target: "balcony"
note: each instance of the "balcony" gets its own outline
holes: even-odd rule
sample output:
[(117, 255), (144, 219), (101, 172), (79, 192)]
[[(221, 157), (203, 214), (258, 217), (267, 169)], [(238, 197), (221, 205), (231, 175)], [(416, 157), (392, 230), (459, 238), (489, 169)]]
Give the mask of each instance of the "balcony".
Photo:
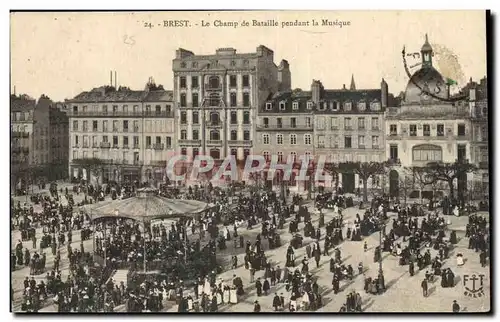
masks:
[(100, 146), (96, 143), (93, 143), (92, 146), (92, 148), (97, 148)]
[(320, 148), (325, 148), (325, 144), (323, 143), (318, 143), (317, 147)]
[(146, 149), (152, 149), (152, 144), (146, 144)]
[(208, 146), (218, 146), (222, 145), (222, 140), (208, 140), (207, 143)]
[(122, 164), (126, 165), (129, 164), (129, 160), (125, 159), (123, 159), (122, 162)]
[(387, 164), (391, 166), (396, 166), (401, 165), (401, 162), (399, 158), (395, 159), (397, 158), (390, 158), (387, 160)]
[(89, 148), (89, 144), (85, 143), (83, 144), (83, 148)]
[(179, 145), (197, 146), (201, 146), (201, 140), (194, 140), (180, 139), (182, 140), (178, 140)]
[(299, 125), (293, 126), (290, 124), (284, 124), (280, 125), (274, 124), (276, 125), (263, 124), (257, 125), (257, 130), (277, 131), (281, 131), (285, 130), (296, 131), (307, 130), (312, 131), (314, 126), (310, 125), (305, 125), (301, 124)]
[(139, 131), (139, 127), (134, 127), (133, 131), (134, 133), (138, 133)]
[(117, 144), (113, 144), (113, 147), (111, 148), (115, 149), (119, 149), (119, 145)]
[(167, 163), (167, 161), (152, 160), (151, 162), (150, 160), (150, 165), (153, 166), (162, 167), (166, 167)]
[(358, 145), (358, 149), (365, 149), (365, 145), (364, 144), (362, 145)]
[(123, 132), (128, 132), (129, 129), (127, 128), (123, 128)]
[(389, 134), (389, 136), (394, 137), (398, 136), (398, 135), (397, 131), (391, 131)]
[(377, 144), (373, 144), (372, 147), (372, 149), (378, 149), (381, 147)]
[(129, 149), (129, 145), (128, 144), (124, 144), (122, 147), (122, 149)]
[(430, 131), (424, 131), (423, 134), (423, 136), (425, 136), (429, 137), (430, 135)]
[(222, 123), (220, 122), (207, 122), (206, 125), (207, 128), (218, 128), (222, 127)]
[(222, 84), (220, 84), (217, 86), (211, 86), (211, 84), (207, 83), (206, 82), (204, 87), (206, 91), (221, 91), (222, 89)]
[(118, 117), (129, 117), (133, 118), (152, 117), (160, 117), (173, 118), (175, 114), (171, 111), (135, 111), (125, 112), (115, 111), (117, 112), (109, 111), (96, 111), (98, 112), (90, 111), (68, 111), (67, 113), (68, 117), (97, 117), (95, 118), (102, 117), (111, 117), (109, 118)]
[(234, 146), (241, 146), (248, 147), (252, 146), (252, 140), (229, 140), (228, 143), (229, 145)]
[(353, 130), (353, 127), (351, 126), (344, 126), (344, 130)]
[(134, 160), (133, 165), (138, 166), (142, 166), (143, 164), (143, 162), (139, 160)]
[(370, 129), (373, 131), (380, 131), (380, 127), (376, 126), (374, 126)]
[(164, 144), (161, 143), (157, 143), (153, 145), (153, 149), (156, 150), (164, 150)]
[(112, 148), (111, 147), (111, 143), (109, 142), (101, 142), (100, 147), (106, 149)]

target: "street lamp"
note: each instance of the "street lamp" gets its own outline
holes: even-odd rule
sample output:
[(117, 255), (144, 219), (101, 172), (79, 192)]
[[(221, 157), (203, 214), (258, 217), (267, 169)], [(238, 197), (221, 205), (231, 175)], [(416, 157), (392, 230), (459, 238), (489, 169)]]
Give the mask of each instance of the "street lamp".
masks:
[(385, 224), (384, 224), (380, 227), (379, 234), (379, 267), (378, 276), (379, 286), (379, 290), (385, 291), (385, 285), (382, 262), (382, 238), (382, 234), (386, 235), (385, 234)]

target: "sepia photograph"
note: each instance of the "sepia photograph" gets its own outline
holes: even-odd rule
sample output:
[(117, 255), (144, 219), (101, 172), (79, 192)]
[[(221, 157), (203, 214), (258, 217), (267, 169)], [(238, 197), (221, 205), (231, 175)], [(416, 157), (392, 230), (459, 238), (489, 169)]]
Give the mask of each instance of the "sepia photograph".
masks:
[(188, 314), (199, 313), (492, 313), (491, 204), (489, 127), (488, 66), (491, 62), (490, 12), (486, 10), (452, 11), (137, 11), (10, 11), (10, 311), (14, 313), (165, 313)]

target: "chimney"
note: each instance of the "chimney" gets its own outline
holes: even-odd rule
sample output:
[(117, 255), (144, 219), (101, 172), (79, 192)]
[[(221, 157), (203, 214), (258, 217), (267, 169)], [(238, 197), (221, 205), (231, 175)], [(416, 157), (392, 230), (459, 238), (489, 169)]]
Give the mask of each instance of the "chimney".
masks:
[(388, 86), (384, 79), (382, 77), (381, 86), (381, 106), (383, 107), (387, 107), (388, 105)]
[(316, 104), (318, 104), (320, 99), (321, 99), (321, 92), (323, 88), (322, 83), (318, 80), (313, 80), (311, 87), (311, 89), (312, 101)]
[(115, 82), (115, 89), (117, 89), (117, 73), (115, 70), (114, 74), (115, 72), (115, 80), (114, 78)]
[(113, 86), (113, 73), (114, 72), (110, 71), (110, 86)]
[(343, 90), (346, 90), (346, 86), (347, 85), (343, 84)]

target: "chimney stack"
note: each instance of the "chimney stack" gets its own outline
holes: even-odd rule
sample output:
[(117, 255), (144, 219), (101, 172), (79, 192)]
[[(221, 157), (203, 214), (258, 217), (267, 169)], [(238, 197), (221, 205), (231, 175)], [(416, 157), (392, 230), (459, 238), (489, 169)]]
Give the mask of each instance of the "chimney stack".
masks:
[(113, 74), (111, 70), (110, 73), (110, 86), (113, 86)]
[(117, 73), (115, 70), (115, 89), (117, 89)]

